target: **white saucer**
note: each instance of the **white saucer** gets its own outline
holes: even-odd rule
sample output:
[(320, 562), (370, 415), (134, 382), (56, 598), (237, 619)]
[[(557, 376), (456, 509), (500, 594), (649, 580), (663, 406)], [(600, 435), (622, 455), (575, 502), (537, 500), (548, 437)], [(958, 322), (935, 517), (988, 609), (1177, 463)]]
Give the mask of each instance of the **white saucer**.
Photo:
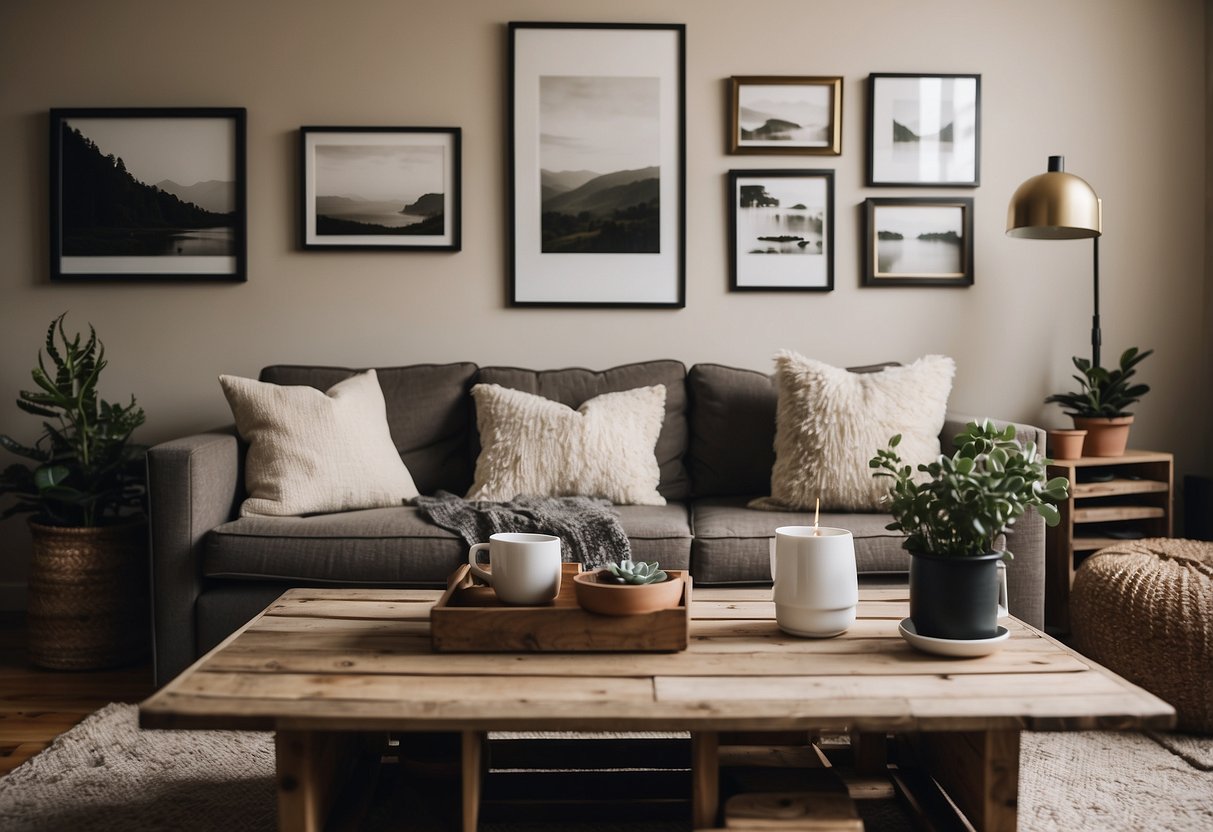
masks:
[(913, 647), (927, 653), (953, 657), (978, 657), (988, 655), (997, 651), (1002, 643), (1009, 638), (1009, 631), (1006, 627), (999, 625), (995, 636), (987, 639), (957, 640), (922, 636), (917, 633), (910, 618), (901, 620), (898, 628), (901, 636)]

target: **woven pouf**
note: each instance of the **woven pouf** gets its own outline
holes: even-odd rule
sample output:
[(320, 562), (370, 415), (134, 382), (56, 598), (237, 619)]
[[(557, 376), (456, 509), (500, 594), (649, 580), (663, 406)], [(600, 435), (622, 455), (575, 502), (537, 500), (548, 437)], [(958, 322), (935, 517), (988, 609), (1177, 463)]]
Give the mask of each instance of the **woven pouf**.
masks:
[(1170, 703), (1177, 710), (1179, 730), (1213, 733), (1213, 543), (1179, 539), (1155, 538), (1115, 544), (1088, 557), (1077, 570), (1070, 597), (1071, 630), (1077, 650)]

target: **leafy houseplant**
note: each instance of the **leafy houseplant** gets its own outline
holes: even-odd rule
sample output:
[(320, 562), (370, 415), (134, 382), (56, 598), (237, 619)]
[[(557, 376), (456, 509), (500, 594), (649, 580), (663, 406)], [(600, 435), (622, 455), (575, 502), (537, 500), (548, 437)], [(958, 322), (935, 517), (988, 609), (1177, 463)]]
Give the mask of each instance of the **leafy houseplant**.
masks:
[(133, 397), (128, 405), (112, 404), (99, 398), (96, 384), (105, 365), (104, 348), (91, 325), (88, 339), (66, 334), (63, 313), (51, 322), (32, 377), (38, 389), (20, 392), (17, 407), (43, 419), (43, 434), (30, 446), (0, 434), (0, 447), (34, 462), (33, 467), (16, 462), (0, 473), (0, 494), (16, 497), (0, 517), (29, 512), (33, 543), (27, 614), (30, 658), (37, 665), (60, 669), (88, 669), (121, 665), (141, 659), (148, 647), (147, 606), (146, 522), (142, 514), (145, 489), (142, 468), (144, 449), (129, 440), (146, 416)]
[(33, 446), (24, 446), (6, 435), (0, 435), (0, 446), (37, 464), (32, 469), (17, 462), (0, 474), (0, 494), (12, 494), (18, 499), (0, 515), (5, 518), (18, 513), (34, 513), (36, 521), (50, 526), (93, 527), (124, 521), (123, 510), (142, 508), (144, 489), (141, 467), (145, 449), (130, 442), (131, 433), (144, 422), (145, 414), (132, 397), (129, 405), (112, 404), (99, 398), (96, 387), (100, 372), (105, 368), (104, 347), (91, 326), (89, 340), (82, 344), (80, 333), (70, 339), (63, 328), (64, 314), (53, 320), (47, 331), (44, 349), (54, 368), (49, 372), (41, 350), (32, 377), (39, 390), (20, 392), (16, 405), (23, 411), (44, 418), (44, 431)]
[(1153, 353), (1153, 349), (1142, 351), (1132, 346), (1121, 355), (1117, 367), (1110, 370), (1093, 364), (1090, 360), (1076, 356), (1071, 359), (1080, 373), (1072, 376), (1080, 384), (1077, 391), (1050, 395), (1043, 402), (1060, 404), (1073, 419), (1076, 428), (1089, 431), (1083, 451), (1087, 456), (1121, 456), (1124, 451), (1133, 417), (1127, 410), (1151, 389), (1147, 385), (1131, 383), (1138, 364)]
[(1031, 442), (1021, 445), (1011, 424), (1000, 430), (989, 420), (969, 423), (955, 441), (957, 449), (952, 456), (941, 455), (934, 463), (919, 465), (917, 472), (903, 463), (896, 450), (901, 435), (892, 437), (887, 448), (878, 451), (869, 463), (874, 476), (892, 480), (887, 502), (894, 520), (885, 528), (907, 534), (903, 545), (911, 554), (911, 616), (920, 635), (942, 638), (985, 638), (995, 635), (1000, 561), (1011, 553), (994, 551), (998, 537), (1030, 508), (1035, 508), (1050, 527), (1059, 523), (1059, 513), (1052, 502), (1067, 497), (1068, 481), (1064, 478), (1047, 479), (1047, 461)]

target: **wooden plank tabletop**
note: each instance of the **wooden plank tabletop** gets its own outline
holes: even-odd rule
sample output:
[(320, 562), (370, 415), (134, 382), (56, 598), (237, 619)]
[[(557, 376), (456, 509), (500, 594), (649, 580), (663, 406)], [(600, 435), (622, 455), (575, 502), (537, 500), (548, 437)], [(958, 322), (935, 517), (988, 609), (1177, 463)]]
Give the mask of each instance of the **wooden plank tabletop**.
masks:
[(434, 654), (430, 647), (428, 612), (441, 593), (429, 590), (293, 589), (140, 706), (141, 725), (154, 728), (237, 728), (305, 730), (783, 730), (808, 728), (868, 731), (926, 731), (1170, 727), (1175, 713), (1169, 705), (1014, 618), (1005, 620), (1012, 636), (995, 655), (971, 659), (944, 658), (916, 652), (899, 637), (896, 626), (908, 613), (907, 589), (862, 589), (857, 621), (844, 635), (831, 639), (801, 639), (779, 631), (769, 589), (694, 589), (689, 649), (672, 654), (626, 653)]

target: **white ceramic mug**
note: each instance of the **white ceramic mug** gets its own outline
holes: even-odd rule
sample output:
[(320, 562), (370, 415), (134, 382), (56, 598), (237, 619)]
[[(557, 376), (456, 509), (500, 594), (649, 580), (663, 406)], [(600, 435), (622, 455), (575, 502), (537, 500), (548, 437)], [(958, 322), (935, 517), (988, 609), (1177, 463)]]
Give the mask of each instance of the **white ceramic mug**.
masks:
[(857, 573), (852, 533), (846, 529), (806, 526), (778, 527), (770, 548), (776, 621), (781, 629), (793, 635), (813, 637), (829, 637), (841, 634), (854, 623), (859, 599)]
[[(489, 543), (474, 544), (469, 550), (468, 559), (472, 573), (492, 586), (498, 598), (506, 604), (529, 605), (551, 602), (557, 595), (560, 588), (562, 564), (560, 538), (551, 535), (524, 533), (498, 533), (490, 535)], [(491, 570), (484, 570), (477, 562), (477, 553), (487, 549)]]

